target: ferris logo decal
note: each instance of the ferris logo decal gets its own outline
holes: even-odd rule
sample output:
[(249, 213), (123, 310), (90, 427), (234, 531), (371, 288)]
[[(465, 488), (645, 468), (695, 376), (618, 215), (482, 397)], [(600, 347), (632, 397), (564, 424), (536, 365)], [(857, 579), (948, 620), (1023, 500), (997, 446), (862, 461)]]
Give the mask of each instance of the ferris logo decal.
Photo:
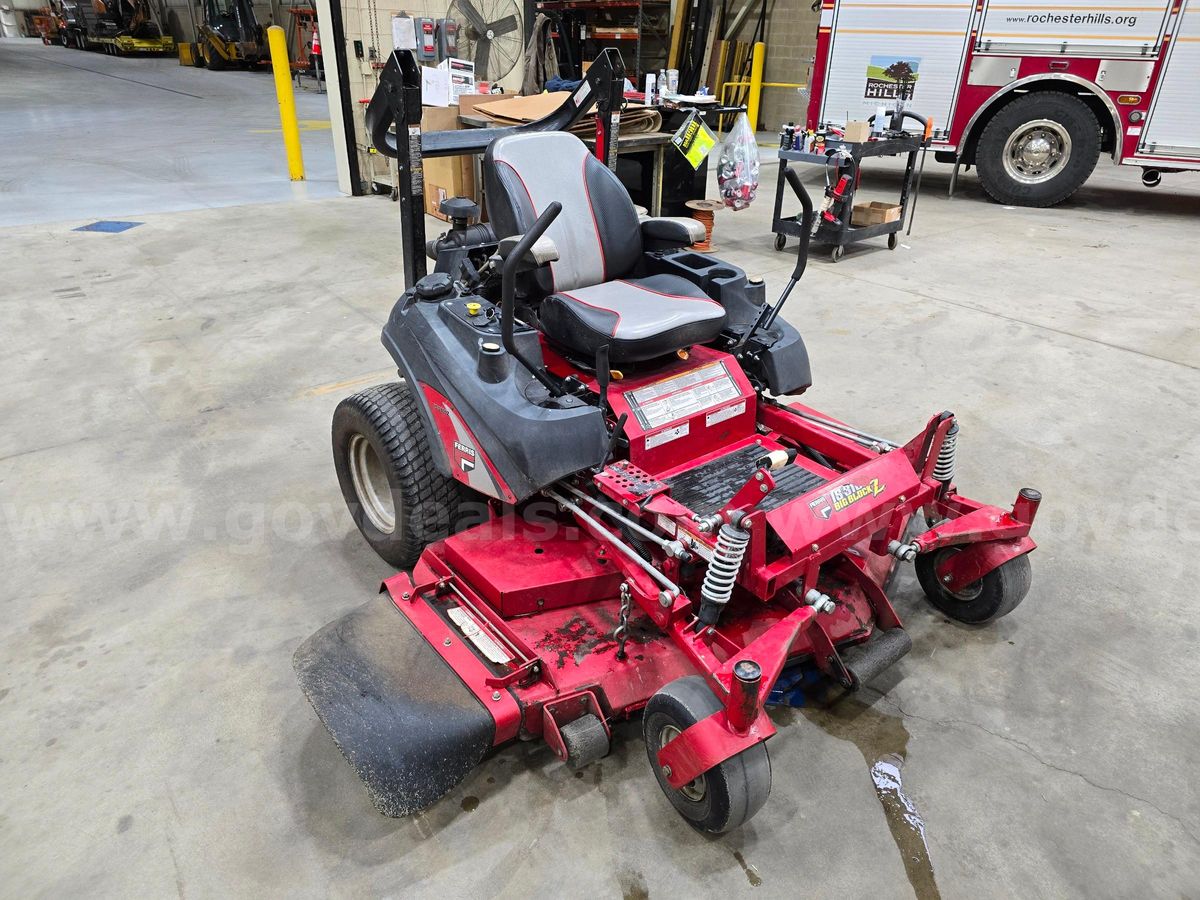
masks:
[(472, 471), (475, 467), (475, 462), (476, 454), (475, 449), (456, 440), (453, 442), (454, 450), (463, 455), (459, 461), (463, 471)]
[(810, 509), (817, 518), (829, 519), (833, 513), (842, 511), (864, 498), (877, 496), (885, 490), (886, 486), (876, 477), (865, 485), (850, 483), (840, 485), (824, 493), (809, 503)]

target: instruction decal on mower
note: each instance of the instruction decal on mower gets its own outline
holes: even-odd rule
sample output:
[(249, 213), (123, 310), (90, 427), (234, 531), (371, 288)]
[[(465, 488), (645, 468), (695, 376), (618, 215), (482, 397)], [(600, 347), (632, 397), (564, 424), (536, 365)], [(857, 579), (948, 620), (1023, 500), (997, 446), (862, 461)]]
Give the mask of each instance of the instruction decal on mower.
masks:
[(863, 499), (880, 495), (887, 487), (877, 478), (872, 478), (867, 484), (861, 485), (850, 482), (837, 486), (823, 493), (809, 502), (809, 508), (818, 519), (827, 520), (836, 512), (840, 512)]
[(626, 397), (632, 410), (645, 429), (652, 429), (687, 418), (741, 396), (741, 391), (723, 362), (716, 362), (655, 382), (627, 393)]

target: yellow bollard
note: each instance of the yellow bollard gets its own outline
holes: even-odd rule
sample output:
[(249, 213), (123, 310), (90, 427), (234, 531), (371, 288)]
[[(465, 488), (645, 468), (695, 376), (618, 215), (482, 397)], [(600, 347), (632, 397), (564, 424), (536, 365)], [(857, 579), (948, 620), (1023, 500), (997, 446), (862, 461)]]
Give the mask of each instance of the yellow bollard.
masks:
[(279, 108), (280, 119), (290, 179), (296, 181), (305, 179), (300, 138), (295, 106), (291, 73), (284, 29), (277, 25), (272, 25), (268, 30), (268, 39)]
[(757, 132), (759, 125), (758, 117), (762, 88), (765, 57), (765, 43), (758, 42), (753, 45), (752, 65), (747, 109), (747, 113), (752, 130)]

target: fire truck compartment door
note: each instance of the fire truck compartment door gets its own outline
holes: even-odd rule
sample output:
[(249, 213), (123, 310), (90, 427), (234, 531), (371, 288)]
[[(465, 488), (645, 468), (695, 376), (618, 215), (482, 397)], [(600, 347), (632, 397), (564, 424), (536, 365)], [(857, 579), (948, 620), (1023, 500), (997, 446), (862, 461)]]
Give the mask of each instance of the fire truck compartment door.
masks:
[[(879, 0), (840, 0), (833, 10), (823, 11), (821, 27), (831, 27), (829, 58), (821, 106), (821, 120), (838, 123), (847, 120), (864, 120), (882, 106), (891, 109), (899, 91), (912, 89), (907, 108), (923, 116), (932, 117), (937, 128), (948, 127), (951, 119), (975, 6), (973, 0), (945, 0), (939, 3), (906, 4)], [(910, 122), (907, 129), (919, 131), (921, 126)]]
[(977, 52), (1019, 52), (1025, 54), (1047, 53), (1098, 56), (1128, 55), (1142, 57), (1155, 54), (1160, 46), (1164, 29), (1173, 0), (1145, 0), (1139, 5), (1131, 5), (1125, 0), (1089, 0), (1085, 4), (1075, 0), (1025, 0), (1021, 2), (989, 2), (978, 37)]
[(1200, 44), (1200, 0), (1187, 0), (1167, 50), (1167, 54), (1139, 146), (1139, 153), (1160, 156), (1175, 156), (1187, 158), (1200, 158)]

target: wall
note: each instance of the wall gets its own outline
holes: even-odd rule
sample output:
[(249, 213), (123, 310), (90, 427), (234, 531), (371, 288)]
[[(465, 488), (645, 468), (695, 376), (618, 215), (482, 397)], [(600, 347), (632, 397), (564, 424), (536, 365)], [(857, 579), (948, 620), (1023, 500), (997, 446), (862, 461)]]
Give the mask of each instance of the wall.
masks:
[[(402, 13), (415, 17), (443, 18), (450, 0), (410, 0), (404, 3), (390, 0), (340, 0), (346, 37), (346, 50), (349, 72), (350, 94), (355, 101), (369, 99), (377, 87), (379, 70), (369, 57), (369, 49), (376, 46), (378, 62), (384, 62), (393, 50), (391, 24), (393, 16)], [(383, 173), (387, 168), (386, 160), (369, 152), (365, 131), (365, 104), (356, 102), (353, 114), (359, 151), (360, 169), (364, 179), (369, 181), (373, 166)], [(500, 83), (509, 92), (519, 91), (523, 74), (521, 60)], [(355, 40), (363, 41), (364, 57), (361, 61), (355, 56), (354, 45)], [(332, 35), (322, 28), (322, 46), (332, 46)], [(389, 178), (383, 177), (379, 181), (388, 182)]]
[[(816, 48), (816, 37), (820, 14), (811, 10), (811, 0), (776, 0), (769, 14), (764, 81), (799, 82), (808, 83), (811, 76), (811, 64)], [(803, 122), (806, 103), (794, 88), (764, 88), (762, 97), (758, 127), (769, 132), (778, 131), (786, 121)]]

